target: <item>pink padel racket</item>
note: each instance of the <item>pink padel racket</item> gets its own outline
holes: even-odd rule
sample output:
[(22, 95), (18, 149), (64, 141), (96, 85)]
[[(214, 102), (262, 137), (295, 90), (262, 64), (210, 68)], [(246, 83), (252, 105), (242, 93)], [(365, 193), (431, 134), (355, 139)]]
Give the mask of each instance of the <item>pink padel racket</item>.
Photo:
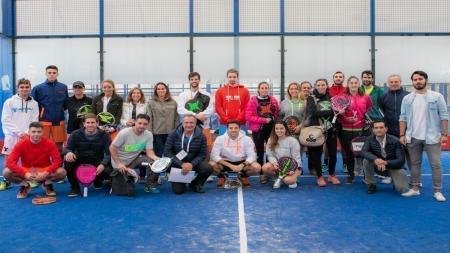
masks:
[(87, 197), (88, 193), (88, 188), (93, 181), (95, 180), (97, 173), (96, 167), (90, 164), (83, 164), (79, 165), (76, 171), (76, 176), (79, 182), (84, 186), (83, 193), (83, 197)]

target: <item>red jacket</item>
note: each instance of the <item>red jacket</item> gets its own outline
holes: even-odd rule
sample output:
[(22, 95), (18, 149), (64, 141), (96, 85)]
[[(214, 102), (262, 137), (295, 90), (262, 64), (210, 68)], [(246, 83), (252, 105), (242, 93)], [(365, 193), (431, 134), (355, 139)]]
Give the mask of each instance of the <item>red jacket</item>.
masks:
[(331, 97), (339, 95), (343, 95), (345, 91), (345, 90), (347, 88), (342, 85), (337, 85), (333, 84), (329, 89), (329, 93)]
[[(58, 151), (56, 144), (43, 136), (42, 139), (37, 145), (32, 143), (29, 138), (24, 139), (18, 142), (14, 147), (11, 153), (8, 157), (6, 163), (6, 167), (10, 169), (13, 172), (23, 177), (29, 168), (47, 168), (44, 170), (51, 174), (55, 172), (62, 165), (62, 160)], [(19, 158), (21, 162), (19, 164)]]
[(221, 124), (225, 124), (231, 120), (238, 120), (240, 123), (242, 125), (246, 123), (246, 116), (245, 118), (246, 108), (247, 104), (250, 98), (248, 89), (241, 84), (235, 86), (231, 86), (227, 84), (216, 91), (215, 98), (215, 109), (219, 116)]

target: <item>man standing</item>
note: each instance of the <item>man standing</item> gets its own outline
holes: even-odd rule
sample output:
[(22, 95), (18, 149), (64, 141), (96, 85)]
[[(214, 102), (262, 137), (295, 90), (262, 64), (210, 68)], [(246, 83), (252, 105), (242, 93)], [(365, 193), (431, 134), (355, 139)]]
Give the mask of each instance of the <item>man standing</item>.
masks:
[(387, 129), (384, 121), (379, 120), (372, 122), (372, 128), (373, 134), (367, 138), (362, 149), (361, 154), (362, 157), (369, 161), (369, 166), (364, 166), (365, 180), (368, 186), (367, 192), (371, 194), (376, 192), (375, 168), (381, 172), (387, 171), (388, 174), (392, 179), (395, 189), (402, 194), (408, 192), (408, 180), (403, 167), (405, 161), (405, 157), (403, 147), (397, 137), (387, 134)]
[(224, 173), (231, 172), (238, 173), (243, 186), (249, 187), (250, 183), (248, 178), (250, 174), (259, 174), (262, 166), (256, 162), (255, 146), (251, 137), (246, 136), (244, 132), (240, 131), (240, 126), (238, 121), (229, 121), (227, 124), (227, 129), (226, 133), (220, 136), (215, 140), (211, 155), (211, 161), (208, 163), (211, 165), (218, 177), (217, 185), (218, 189), (223, 187), (226, 179), (226, 174)]
[(92, 98), (88, 97), (84, 94), (85, 88), (84, 82), (77, 81), (72, 84), (73, 90), (73, 96), (69, 97), (65, 102), (65, 107), (68, 111), (68, 116), (67, 133), (70, 134), (74, 131), (78, 129), (82, 126), (82, 115), (78, 115), (78, 110), (83, 106), (89, 105), (90, 107), (92, 104)]
[(97, 176), (94, 181), (94, 188), (99, 189), (102, 187), (102, 181), (108, 178), (111, 171), (110, 168), (110, 162), (111, 158), (109, 148), (111, 142), (108, 134), (98, 128), (98, 121), (95, 114), (89, 113), (83, 117), (83, 127), (72, 132), (68, 140), (67, 146), (65, 149), (65, 167), (67, 171), (67, 176), (71, 186), (71, 190), (68, 196), (71, 197), (77, 197), (80, 193), (80, 186), (76, 178), (76, 170), (80, 164), (90, 164), (97, 167)]
[(5, 161), (16, 143), (21, 139), (27, 136), (29, 123), (38, 121), (39, 113), (38, 103), (30, 96), (31, 84), (29, 80), (25, 79), (19, 79), (17, 87), (18, 93), (5, 101), (2, 111), (1, 119), (3, 131), (5, 135), (4, 144), (2, 152), (5, 156)]
[(67, 86), (57, 81), (58, 73), (58, 69), (55, 65), (46, 66), (46, 74), (47, 78), (46, 81), (34, 87), (31, 92), (31, 96), (38, 102), (40, 111), (39, 120), (42, 124), (45, 137), (55, 142), (59, 151), (61, 151), (63, 142), (66, 140), (66, 136), (64, 122), (64, 112), (65, 108), (64, 103), (68, 96)]
[(190, 87), (190, 89), (181, 93), (178, 95), (177, 104), (178, 104), (177, 111), (181, 120), (187, 114), (194, 115), (198, 123), (202, 125), (203, 133), (206, 137), (208, 146), (208, 150), (211, 150), (212, 142), (212, 138), (210, 130), (210, 117), (214, 110), (213, 103), (211, 99), (211, 95), (207, 92), (203, 91), (200, 91), (200, 74), (196, 72), (193, 72), (188, 75)]
[(331, 97), (339, 95), (343, 95), (345, 91), (344, 82), (344, 77), (345, 79), (343, 72), (339, 71), (336, 71), (333, 75), (333, 83), (330, 88), (329, 91), (329, 93)]
[[(131, 170), (145, 162), (146, 163), (150, 163), (160, 158), (155, 155), (153, 148), (153, 136), (151, 132), (147, 130), (150, 118), (147, 114), (140, 114), (136, 116), (135, 126), (121, 130), (110, 146), (111, 160), (113, 169), (117, 170), (123, 174)], [(149, 168), (147, 168), (147, 176), (146, 183), (144, 187), (144, 192), (158, 193), (160, 192), (157, 187), (158, 183), (159, 173), (155, 173)], [(140, 155), (145, 150), (146, 155)]]
[(379, 107), (383, 112), (388, 134), (395, 136), (398, 138), (400, 137), (399, 126), (399, 120), (401, 105), (402, 101), (405, 96), (409, 94), (401, 85), (401, 77), (395, 74), (388, 77), (388, 91), (381, 96), (379, 100)]
[[(179, 168), (182, 170), (181, 174), (186, 175), (191, 171), (197, 171), (197, 176), (189, 185), (196, 193), (204, 193), (203, 186), (206, 180), (212, 174), (212, 167), (205, 161), (207, 150), (206, 137), (202, 134), (202, 130), (197, 125), (196, 127), (197, 119), (194, 115), (185, 115), (182, 121), (182, 125), (178, 126), (174, 131), (169, 134), (165, 145), (164, 156), (172, 159), (172, 167)], [(185, 183), (172, 182), (172, 191), (176, 194), (183, 194), (185, 191)]]
[(6, 167), (3, 172), (3, 176), (9, 181), (21, 185), (17, 198), (26, 198), (31, 188), (29, 181), (30, 182), (42, 183), (46, 195), (51, 196), (57, 195), (53, 188), (52, 182), (56, 182), (61, 180), (66, 176), (66, 172), (61, 166), (62, 160), (55, 144), (55, 143), (43, 137), (43, 128), (41, 124), (37, 122), (32, 122), (29, 126), (28, 137), (18, 142), (14, 147), (6, 162)]
[(419, 187), (421, 182), (421, 172), (422, 154), (425, 149), (432, 171), (432, 179), (434, 191), (434, 198), (438, 201), (445, 201), (446, 199), (441, 192), (442, 186), (442, 173), (440, 156), (441, 154), (441, 144), (447, 143), (448, 127), (448, 121), (449, 117), (446, 103), (442, 94), (427, 89), (428, 74), (423, 71), (416, 71), (411, 74), (411, 78), (415, 91), (404, 97), (401, 105), (400, 122), (400, 142), (406, 146), (411, 160), (411, 166), (412, 190), (403, 196), (413, 196), (420, 195)]
[(378, 103), (379, 99), (383, 94), (383, 89), (382, 89), (374, 84), (374, 76), (372, 71), (370, 70), (364, 70), (361, 75), (362, 85), (362, 89), (366, 95), (370, 96), (370, 97), (372, 101), (372, 106), (375, 110), (379, 108), (379, 104)]
[(219, 134), (221, 135), (226, 132), (227, 125), (226, 127), (227, 122), (233, 120), (237, 120), (241, 125), (245, 125), (246, 121), (245, 115), (246, 113), (246, 107), (250, 97), (248, 89), (242, 84), (238, 83), (239, 72), (235, 69), (231, 69), (227, 71), (227, 75), (228, 83), (223, 86), (216, 91), (215, 98), (215, 108), (220, 120), (220, 127)]

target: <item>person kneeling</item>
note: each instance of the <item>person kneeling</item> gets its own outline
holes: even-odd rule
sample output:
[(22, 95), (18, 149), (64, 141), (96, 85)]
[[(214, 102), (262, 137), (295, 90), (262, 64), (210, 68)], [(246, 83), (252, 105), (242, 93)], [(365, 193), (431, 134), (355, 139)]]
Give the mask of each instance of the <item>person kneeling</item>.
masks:
[(365, 180), (368, 186), (367, 192), (371, 194), (376, 192), (376, 188), (375, 169), (381, 172), (387, 171), (393, 182), (395, 189), (402, 194), (408, 192), (408, 180), (403, 168), (405, 161), (405, 154), (402, 145), (397, 137), (387, 134), (387, 128), (384, 121), (374, 121), (372, 124), (373, 134), (367, 138), (361, 152), (361, 156), (368, 160), (369, 164), (364, 168)]
[(42, 183), (46, 196), (56, 196), (56, 193), (53, 188), (52, 182), (57, 182), (61, 180), (66, 176), (66, 172), (61, 166), (62, 160), (58, 151), (56, 144), (43, 136), (43, 126), (38, 122), (32, 122), (29, 126), (29, 137), (18, 142), (14, 147), (6, 162), (6, 167), (3, 172), (3, 176), (9, 181), (21, 185), (17, 198), (26, 198), (31, 188), (30, 182)]
[[(297, 188), (297, 177), (301, 175), (301, 169), (302, 163), (300, 153), (300, 145), (298, 140), (291, 136), (287, 136), (287, 124), (281, 121), (275, 122), (275, 124), (271, 132), (271, 136), (270, 136), (266, 150), (269, 162), (264, 164), (262, 168), (264, 174), (268, 176), (273, 178), (278, 177), (279, 171), (279, 167), (278, 160), (283, 157), (288, 157), (294, 159), (297, 163), (298, 167), (293, 174), (285, 176), (282, 181), (289, 186), (289, 188)], [(281, 186), (278, 184), (274, 184), (272, 188), (278, 188)]]
[[(204, 193), (203, 186), (206, 180), (212, 174), (212, 168), (205, 160), (207, 152), (207, 145), (206, 138), (203, 134), (201, 128), (196, 125), (197, 121), (194, 115), (187, 114), (183, 117), (182, 124), (169, 134), (165, 145), (164, 156), (172, 159), (171, 167), (182, 169), (181, 174), (186, 175), (191, 171), (197, 171), (197, 176), (188, 186), (198, 193)], [(183, 194), (185, 191), (185, 183), (175, 182), (171, 182), (172, 186), (172, 191), (177, 194)]]
[(65, 167), (67, 171), (67, 175), (72, 189), (68, 195), (70, 197), (77, 197), (80, 193), (80, 186), (76, 178), (76, 171), (79, 165), (84, 164), (90, 164), (96, 167), (97, 171), (97, 175), (94, 181), (94, 189), (100, 189), (103, 185), (103, 180), (108, 179), (111, 172), (110, 163), (111, 158), (109, 148), (111, 142), (108, 134), (98, 128), (98, 121), (95, 114), (90, 113), (83, 117), (83, 128), (73, 131), (69, 138), (67, 146), (65, 149)]
[(209, 163), (213, 168), (218, 177), (217, 185), (218, 189), (224, 186), (226, 179), (226, 172), (232, 172), (239, 173), (239, 178), (243, 186), (248, 187), (251, 185), (247, 177), (252, 174), (259, 174), (261, 167), (256, 161), (256, 155), (254, 142), (250, 137), (246, 136), (244, 132), (240, 130), (240, 125), (238, 121), (231, 121), (227, 123), (227, 132), (221, 136), (217, 137), (214, 143), (211, 154), (211, 160)]

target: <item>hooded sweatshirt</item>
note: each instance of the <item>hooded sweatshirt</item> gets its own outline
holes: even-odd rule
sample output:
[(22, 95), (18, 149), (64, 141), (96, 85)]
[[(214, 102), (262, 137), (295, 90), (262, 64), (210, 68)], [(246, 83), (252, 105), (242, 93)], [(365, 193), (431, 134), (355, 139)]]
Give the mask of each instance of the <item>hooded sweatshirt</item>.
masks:
[(256, 157), (255, 146), (253, 141), (250, 137), (245, 135), (243, 131), (240, 131), (238, 137), (234, 140), (226, 133), (216, 138), (214, 145), (211, 152), (211, 159), (216, 162), (218, 162), (221, 160), (225, 160), (231, 162), (237, 162), (245, 160), (249, 164), (256, 161)]
[(362, 129), (365, 125), (365, 115), (368, 109), (372, 108), (372, 102), (369, 96), (365, 95), (362, 96), (358, 95), (349, 95), (350, 103), (349, 107), (346, 110), (343, 115), (339, 116), (344, 130), (354, 131), (354, 130), (358, 131)]
[(225, 124), (231, 120), (237, 120), (243, 126), (246, 122), (245, 113), (246, 115), (246, 107), (250, 97), (248, 89), (244, 85), (240, 84), (233, 86), (227, 84), (216, 91), (215, 98), (215, 105), (216, 111), (219, 116), (221, 124)]
[(6, 100), (3, 106), (2, 114), (1, 119), (3, 131), (5, 135), (15, 136), (18, 137), (22, 133), (28, 133), (29, 123), (39, 121), (39, 109), (38, 104), (31, 96), (24, 100), (17, 94)]

